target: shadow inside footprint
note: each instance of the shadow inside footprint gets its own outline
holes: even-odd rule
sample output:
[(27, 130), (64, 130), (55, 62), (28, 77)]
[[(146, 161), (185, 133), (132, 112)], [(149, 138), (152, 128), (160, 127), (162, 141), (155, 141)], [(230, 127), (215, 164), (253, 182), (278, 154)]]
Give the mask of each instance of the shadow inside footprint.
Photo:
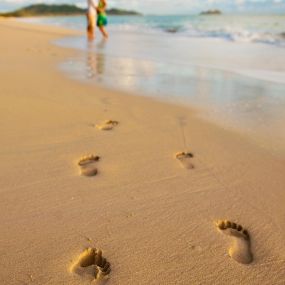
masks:
[(80, 167), (81, 175), (88, 176), (95, 176), (98, 172), (98, 170), (96, 166), (95, 165), (96, 162), (99, 161), (100, 157), (98, 156), (91, 155), (83, 157), (79, 160), (78, 164)]
[(194, 166), (191, 161), (191, 158), (193, 158), (193, 154), (189, 152), (178, 152), (177, 154), (176, 152), (175, 158), (179, 160), (182, 166), (187, 169), (193, 169), (194, 167)]
[(220, 220), (221, 221), (217, 221), (216, 225), (219, 229), (222, 232), (227, 235), (231, 236), (233, 240), (233, 242), (228, 251), (230, 257), (231, 257), (238, 262), (244, 264), (248, 264), (252, 262), (253, 260), (253, 256), (251, 252), (250, 239), (249, 232), (240, 225), (233, 222)]
[(78, 274), (82, 276), (87, 275), (91, 276), (96, 280), (103, 279), (107, 278), (111, 271), (111, 266), (109, 262), (102, 256), (102, 252), (100, 249), (92, 248), (88, 248), (82, 252), (79, 256), (77, 260), (73, 263), (70, 269), (70, 271)]
[(116, 126), (120, 123), (119, 122), (114, 120), (106, 120), (106, 121), (99, 125), (96, 125), (97, 129), (102, 130), (111, 130)]

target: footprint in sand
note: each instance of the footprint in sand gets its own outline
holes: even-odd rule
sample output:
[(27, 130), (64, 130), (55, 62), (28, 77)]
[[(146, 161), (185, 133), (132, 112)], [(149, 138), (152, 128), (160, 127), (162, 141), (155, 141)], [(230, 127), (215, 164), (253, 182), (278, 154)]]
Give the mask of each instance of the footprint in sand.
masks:
[(187, 169), (193, 169), (194, 167), (194, 166), (191, 161), (191, 158), (193, 158), (193, 154), (189, 152), (178, 152), (177, 154), (176, 152), (175, 158), (179, 160), (182, 166)]
[(81, 253), (75, 262), (71, 265), (70, 270), (73, 273), (79, 274), (79, 275), (87, 277), (92, 277), (92, 279), (97, 281), (107, 279), (111, 271), (111, 266), (109, 262), (102, 256), (102, 252), (100, 249), (92, 248), (87, 248)]
[(101, 158), (98, 156), (91, 155), (83, 157), (79, 160), (78, 165), (80, 166), (81, 174), (81, 175), (88, 176), (95, 176), (98, 172), (98, 170), (95, 164)]
[(106, 121), (100, 124), (101, 125), (96, 125), (96, 128), (100, 130), (111, 130), (120, 123), (118, 121), (110, 120), (106, 120)]
[(250, 237), (248, 231), (242, 227), (242, 226), (233, 222), (220, 220), (216, 222), (216, 226), (218, 227), (221, 232), (232, 237), (233, 242), (231, 246), (228, 251), (230, 256), (231, 257), (239, 263), (248, 264), (252, 262), (253, 258), (251, 251), (250, 244)]

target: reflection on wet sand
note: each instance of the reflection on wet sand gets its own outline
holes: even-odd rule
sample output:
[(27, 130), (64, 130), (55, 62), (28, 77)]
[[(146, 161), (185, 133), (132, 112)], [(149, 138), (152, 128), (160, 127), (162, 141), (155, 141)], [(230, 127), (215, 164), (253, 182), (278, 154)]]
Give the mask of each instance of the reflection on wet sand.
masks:
[(140, 89), (142, 90), (145, 80), (151, 79), (157, 72), (153, 63), (148, 61), (139, 61), (135, 59), (129, 58), (125, 58), (108, 56), (108, 64), (106, 64), (106, 56), (104, 50), (106, 45), (106, 41), (102, 40), (96, 46), (94, 43), (89, 41), (86, 56), (86, 67), (87, 73), (86, 77), (89, 79), (95, 79), (97, 83), (104, 83), (116, 87), (119, 83), (119, 87), (133, 90)]
[(89, 41), (88, 44), (87, 49), (86, 60), (87, 78), (89, 79), (96, 78), (99, 82), (103, 80), (101, 75), (103, 75), (105, 70), (105, 58), (106, 60), (104, 53), (100, 53), (99, 49), (103, 50), (106, 43), (106, 41), (105, 40), (101, 40), (97, 46), (96, 48), (93, 41)]

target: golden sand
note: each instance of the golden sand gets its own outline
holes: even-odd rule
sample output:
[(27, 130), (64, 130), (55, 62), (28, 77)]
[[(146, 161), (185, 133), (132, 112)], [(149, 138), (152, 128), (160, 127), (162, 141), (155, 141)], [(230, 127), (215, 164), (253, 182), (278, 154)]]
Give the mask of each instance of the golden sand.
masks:
[[(10, 285), (19, 284), (91, 284), (83, 275), (69, 271), (76, 258), (87, 248), (101, 248), (112, 268), (107, 281), (109, 285), (208, 284), (285, 284), (285, 239), (285, 170), (284, 157), (274, 157), (240, 134), (225, 130), (194, 117), (198, 111), (88, 85), (73, 81), (57, 70), (58, 63), (75, 55), (77, 51), (61, 49), (50, 44), (55, 38), (73, 34), (69, 31), (1, 20), (0, 25), (0, 123), (0, 190), (1, 194), (0, 207), (1, 240), (0, 247), (0, 284)], [(244, 261), (247, 241), (237, 244), (231, 227), (230, 236), (219, 234), (212, 222), (222, 217), (234, 221), (247, 229), (250, 234), (250, 249), (253, 259)], [(88, 153), (99, 154), (102, 159), (98, 162), (98, 174), (93, 177), (82, 177), (78, 171), (78, 159)], [(105, 120), (107, 116), (121, 122), (115, 131), (101, 132), (92, 127)], [(173, 154), (190, 150), (195, 156), (188, 157), (195, 168), (183, 169)], [(187, 144), (185, 149), (179, 123), (181, 117), (185, 120), (184, 131)], [(102, 266), (92, 261), (91, 267)]]

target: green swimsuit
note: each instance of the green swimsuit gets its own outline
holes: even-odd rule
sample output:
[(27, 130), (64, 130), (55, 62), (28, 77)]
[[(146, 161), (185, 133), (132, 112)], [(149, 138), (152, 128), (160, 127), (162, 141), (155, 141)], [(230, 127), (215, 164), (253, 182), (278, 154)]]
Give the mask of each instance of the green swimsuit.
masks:
[[(108, 25), (107, 24), (107, 16), (105, 12), (99, 12), (97, 18), (97, 26), (99, 27)], [(100, 8), (104, 8), (105, 4), (104, 6), (104, 3), (100, 0), (98, 6)]]

